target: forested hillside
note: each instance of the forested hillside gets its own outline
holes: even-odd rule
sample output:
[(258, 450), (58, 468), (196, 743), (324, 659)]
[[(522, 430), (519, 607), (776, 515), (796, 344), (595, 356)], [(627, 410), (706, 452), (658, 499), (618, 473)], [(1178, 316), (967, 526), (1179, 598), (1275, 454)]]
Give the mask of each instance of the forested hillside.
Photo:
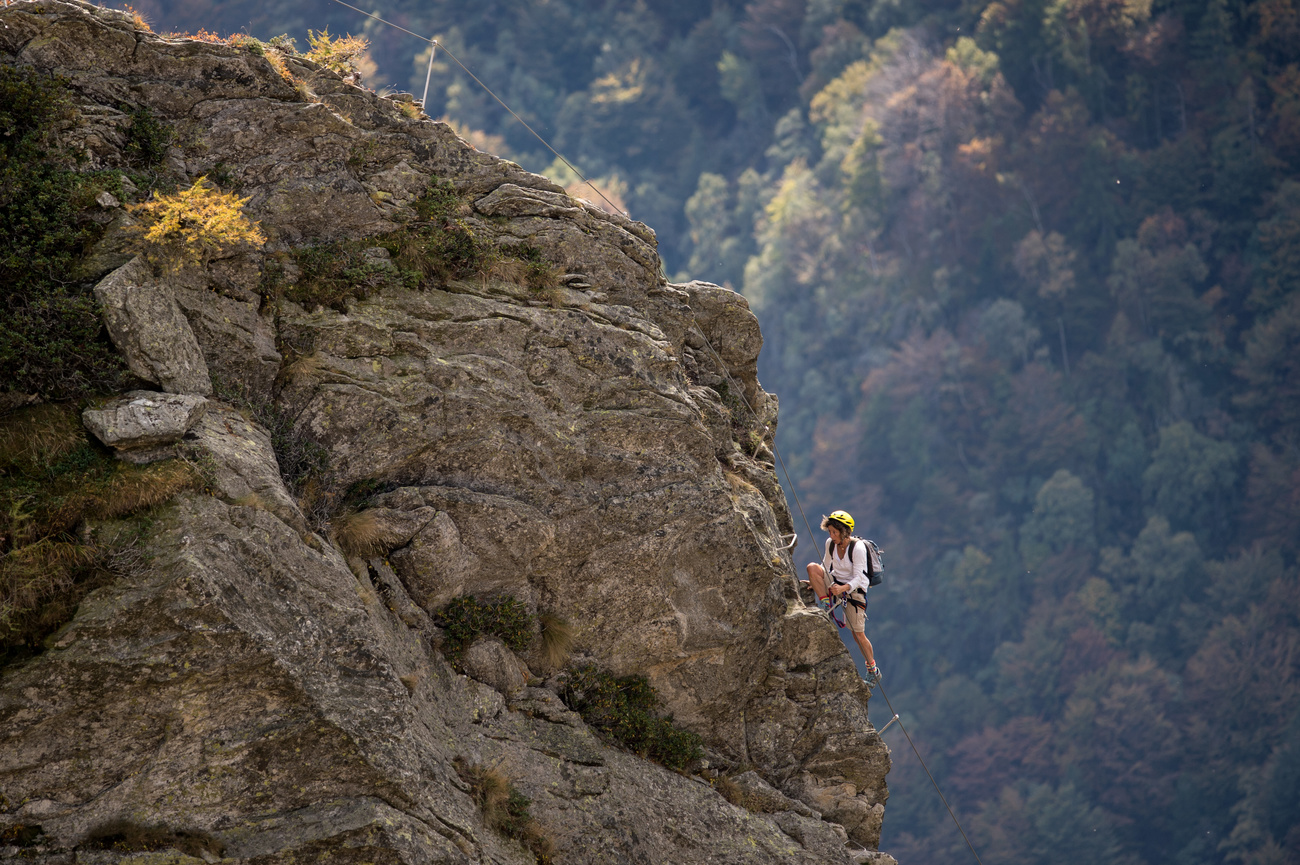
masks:
[[(844, 506), (885, 549), (889, 580), (873, 595), (871, 633), (892, 696), (987, 863), (1300, 863), (1300, 13), (1294, 0), (926, 0), (764, 0), (712, 3), (394, 2), (378, 11), (419, 32), (437, 34), (511, 104), (659, 233), (668, 271), (730, 284), (747, 294), (765, 328), (762, 382), (781, 396), (781, 447), (809, 515)], [(140, 6), (157, 28), (244, 27), (263, 37), (325, 24), (373, 38), (374, 80), (421, 92), (426, 58), (408, 35), (367, 25), (335, 3), (153, 1)], [(900, 739), (882, 845), (906, 864), (968, 862), (969, 853)], [(551, 157), (452, 65), (437, 61), (428, 109), (538, 171)]]

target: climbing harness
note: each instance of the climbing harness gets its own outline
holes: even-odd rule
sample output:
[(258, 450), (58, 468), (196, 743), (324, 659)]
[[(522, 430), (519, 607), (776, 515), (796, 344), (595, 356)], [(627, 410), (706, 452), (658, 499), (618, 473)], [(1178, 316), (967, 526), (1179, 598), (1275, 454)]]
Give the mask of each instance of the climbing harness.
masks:
[(846, 625), (846, 621), (837, 614), (837, 610), (847, 605), (851, 605), (860, 608), (864, 613), (864, 619), (867, 603), (865, 596), (861, 602), (851, 596), (855, 592), (847, 592), (833, 597), (825, 611), (827, 612), (833, 622), (842, 630)]

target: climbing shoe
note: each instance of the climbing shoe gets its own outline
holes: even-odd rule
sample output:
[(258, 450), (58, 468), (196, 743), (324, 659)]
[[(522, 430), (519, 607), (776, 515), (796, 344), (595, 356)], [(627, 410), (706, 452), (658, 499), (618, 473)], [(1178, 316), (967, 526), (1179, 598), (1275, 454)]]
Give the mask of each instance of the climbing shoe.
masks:
[(874, 664), (867, 668), (865, 677), (863, 681), (870, 687), (874, 689), (881, 681), (883, 677), (881, 672), (878, 666)]

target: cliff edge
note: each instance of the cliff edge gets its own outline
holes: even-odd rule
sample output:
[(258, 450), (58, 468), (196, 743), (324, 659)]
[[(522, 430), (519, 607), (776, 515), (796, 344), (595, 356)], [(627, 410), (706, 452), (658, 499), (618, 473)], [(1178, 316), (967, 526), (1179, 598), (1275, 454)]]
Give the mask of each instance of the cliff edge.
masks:
[[(403, 101), (378, 97), (301, 56), (270, 57), (255, 40), (243, 46), (155, 36), (126, 14), (76, 2), (18, 0), (0, 9), (0, 62), (60, 77), (75, 108), (57, 136), (85, 171), (126, 167), (130, 128), (144, 114), (175, 131), (152, 176), (181, 189), (203, 175), (238, 193), (269, 242), (173, 272), (136, 255), (136, 216), (113, 195), (93, 205), (105, 229), (72, 278), (94, 284), (106, 325), (133, 378), (131, 391), (88, 407), (86, 425), (125, 460), (188, 459), (205, 480), (136, 521), (142, 557), (88, 597), (37, 654), (0, 668), (0, 857), (50, 863), (139, 861), (530, 862), (536, 855), (487, 823), (464, 766), (493, 766), (527, 797), (558, 862), (877, 862), (889, 752), (867, 718), (868, 694), (831, 625), (799, 600), (781, 535), (793, 528), (770, 458), (778, 405), (755, 378), (762, 336), (743, 296), (707, 283), (667, 284), (648, 228), (570, 197), (548, 180), (474, 148)], [(462, 595), (506, 597), (572, 626), (574, 664), (646, 676), (680, 726), (703, 737), (705, 759), (677, 773), (609, 745), (556, 695), (564, 672), (534, 642), (517, 653), (485, 637), (452, 667), (438, 614)], [(473, 267), (406, 267), (409, 243), (429, 244), (439, 224), (481, 260)], [(286, 483), (284, 438), (311, 445), (323, 468), (308, 484)], [(153, 846), (103, 842), (130, 834), (152, 832)], [(115, 520), (85, 521), (82, 535), (115, 531)]]

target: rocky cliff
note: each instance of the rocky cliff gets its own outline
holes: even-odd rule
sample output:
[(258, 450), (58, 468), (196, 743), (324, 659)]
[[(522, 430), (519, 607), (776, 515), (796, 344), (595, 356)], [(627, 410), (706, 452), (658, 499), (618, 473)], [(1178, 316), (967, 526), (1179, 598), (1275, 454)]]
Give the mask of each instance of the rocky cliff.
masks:
[[(161, 188), (185, 187), (202, 175), (238, 192), (269, 242), (174, 271), (137, 257), (129, 198), (145, 198), (137, 183), (92, 205), (107, 227), (74, 276), (93, 283), (106, 326), (135, 379), (130, 393), (86, 407), (86, 428), (131, 462), (188, 459), (205, 479), (137, 521), (144, 556), (85, 600), (37, 654), (0, 668), (0, 846), (0, 856), (43, 862), (183, 861), (532, 862), (535, 854), (488, 825), (462, 766), (493, 766), (526, 796), (557, 862), (876, 862), (889, 752), (867, 718), (868, 694), (830, 624), (800, 601), (780, 535), (793, 529), (769, 457), (778, 406), (755, 379), (761, 332), (743, 297), (713, 285), (664, 281), (651, 229), (569, 197), (551, 181), (477, 150), (400, 99), (382, 98), (299, 56), (268, 56), (261, 46), (158, 37), (125, 14), (80, 3), (20, 0), (0, 8), (0, 62), (62, 76), (76, 108), (58, 138), (87, 171), (126, 166), (130, 129), (144, 110), (175, 133), (154, 174)], [(705, 758), (676, 773), (610, 745), (555, 695), (564, 672), (534, 643), (517, 655), (493, 637), (478, 640), (454, 670), (443, 653), (438, 611), (457, 596), (511, 597), (572, 627), (574, 663), (647, 677), (679, 725), (703, 737)], [(434, 187), (454, 196), (454, 229), (497, 264), (411, 275), (393, 257)], [(307, 248), (353, 258), (340, 294), (313, 296)], [(286, 484), (285, 438), (314, 447), (323, 467), (307, 485)], [(125, 827), (151, 833), (152, 844), (105, 844)], [(85, 521), (82, 536), (115, 530), (112, 521)]]

